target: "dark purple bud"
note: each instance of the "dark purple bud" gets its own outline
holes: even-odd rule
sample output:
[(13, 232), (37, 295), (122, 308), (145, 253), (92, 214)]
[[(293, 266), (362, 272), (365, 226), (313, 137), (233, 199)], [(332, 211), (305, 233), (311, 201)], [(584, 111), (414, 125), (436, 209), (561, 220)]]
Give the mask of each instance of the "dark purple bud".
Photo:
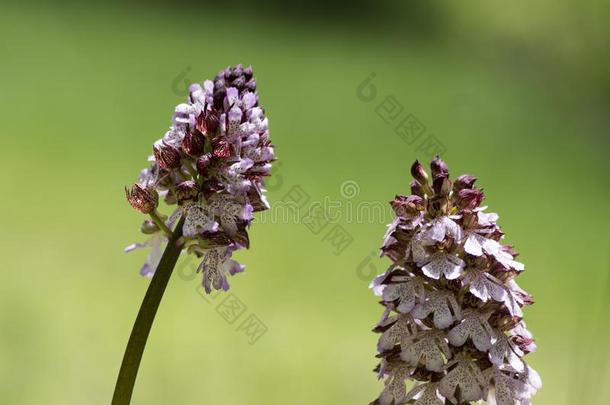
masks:
[(146, 188), (136, 183), (132, 187), (131, 189), (125, 187), (125, 193), (128, 201), (134, 209), (142, 213), (147, 214), (152, 213), (158, 207), (158, 193), (153, 188)]
[(217, 110), (213, 109), (212, 110), (201, 113), (197, 119), (196, 129), (202, 133), (208, 135), (212, 134), (216, 131), (219, 126), (219, 116)]
[(253, 76), (253, 71), (252, 66), (249, 66), (243, 69), (243, 73), (247, 80), (250, 80)]
[(182, 145), (186, 153), (192, 156), (200, 156), (204, 152), (205, 142), (205, 135), (201, 132), (196, 129), (189, 131), (185, 136)]
[(396, 215), (400, 217), (412, 217), (425, 209), (424, 200), (420, 197), (416, 195), (412, 195), (408, 196), (396, 196), (394, 200), (390, 202), (391, 205)]
[(517, 335), (513, 337), (513, 341), (525, 354), (536, 351), (536, 345), (534, 339), (527, 336)]
[(233, 80), (232, 84), (232, 87), (236, 87), (236, 88), (240, 89), (244, 88), (246, 84), (246, 80), (245, 77), (241, 76)]
[(187, 180), (189, 181), (184, 181), (177, 185), (175, 191), (176, 196), (178, 204), (182, 204), (186, 201), (191, 200), (195, 200), (199, 194), (199, 190), (196, 183), (192, 180)]
[(449, 173), (448, 168), (444, 161), (440, 159), (440, 158), (437, 154), (436, 156), (432, 161), (430, 167), (431, 167), (431, 171), (433, 178), (434, 178), (442, 174), (447, 174)]
[(459, 208), (463, 209), (472, 210), (476, 208), (480, 205), (484, 198), (483, 192), (479, 189), (464, 189), (459, 191), (456, 197), (456, 203)]
[(420, 164), (418, 160), (416, 160), (411, 167), (411, 174), (415, 180), (416, 180), (422, 185), (427, 183), (428, 179), (428, 175), (421, 164)]
[(206, 175), (207, 169), (210, 165), (212, 158), (211, 154), (208, 153), (199, 157), (196, 164), (198, 173), (202, 176)]
[(450, 181), (447, 173), (437, 175), (434, 179), (432, 187), (436, 195), (441, 196), (448, 196), (450, 192), (451, 188), (451, 181)]
[(245, 85), (245, 88), (252, 92), (256, 91), (256, 82), (255, 78), (251, 78)]
[(421, 184), (415, 180), (413, 180), (412, 182), (411, 180), (410, 186), (411, 194), (413, 194), (423, 198), (425, 193)]
[(223, 139), (215, 138), (212, 143), (213, 149), (213, 156), (219, 158), (226, 158), (232, 156), (232, 147), (227, 140)]
[(476, 182), (477, 178), (471, 175), (465, 174), (464, 175), (460, 175), (455, 181), (453, 186), (454, 192), (458, 192), (463, 189), (472, 189), (475, 182)]
[(181, 161), (180, 152), (174, 147), (170, 145), (163, 142), (158, 142), (153, 145), (153, 150), (155, 158), (160, 167), (167, 169), (173, 169), (177, 168), (181, 165)]

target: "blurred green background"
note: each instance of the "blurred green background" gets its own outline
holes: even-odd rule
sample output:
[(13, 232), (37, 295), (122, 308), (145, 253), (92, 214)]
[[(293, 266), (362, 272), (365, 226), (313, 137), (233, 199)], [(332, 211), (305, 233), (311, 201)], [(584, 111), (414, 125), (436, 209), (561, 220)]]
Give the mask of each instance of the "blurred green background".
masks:
[[(431, 134), (436, 137), (453, 174), (474, 173), (487, 192), (487, 202), (527, 266), (519, 281), (538, 301), (526, 311), (526, 322), (537, 338), (538, 352), (528, 357), (545, 382), (534, 404), (606, 404), (610, 329), (608, 322), (608, 148), (610, 92), (608, 2), (504, 2), (483, 0), (467, 2), (297, 2), (292, 5), (239, 1), (211, 4), (184, 2), (172, 6), (161, 3), (3, 2), (0, 6), (0, 122), (3, 231), (0, 237), (2, 277), (0, 284), (0, 404), (109, 404), (127, 338), (149, 281), (137, 275), (144, 253), (123, 254), (123, 246), (142, 239), (138, 229), (142, 218), (127, 205), (121, 188), (135, 179), (155, 141), (166, 131), (174, 105), (184, 100), (185, 83), (210, 78), (227, 64), (253, 64), (262, 104), (266, 107), (279, 161), (269, 187), (270, 203), (283, 201), (297, 185), (314, 201), (328, 198), (346, 205), (388, 201), (397, 193), (408, 193), (408, 168), (414, 159), (430, 160), (430, 150), (417, 146)], [(223, 297), (205, 301), (197, 291), (201, 276), (193, 277), (186, 261), (172, 278), (149, 339), (132, 402), (138, 404), (366, 404), (382, 389), (373, 372), (376, 337), (370, 330), (382, 312), (365, 281), (389, 263), (374, 257), (390, 217), (384, 219), (362, 223), (343, 217), (316, 235), (302, 223), (262, 220), (251, 229), (252, 249), (238, 254), (248, 271), (231, 279), (232, 292), (247, 308), (241, 318), (231, 325), (216, 311)], [(413, 145), (403, 141), (379, 115), (376, 108), (389, 95), (425, 126), (425, 133)], [(238, 325), (249, 313), (257, 316), (269, 329), (253, 346)], [(334, 224), (342, 227), (353, 240), (338, 256), (324, 235)], [(373, 72), (377, 98), (367, 103), (357, 96), (357, 87)], [(348, 180), (357, 191), (346, 199), (340, 188)]]

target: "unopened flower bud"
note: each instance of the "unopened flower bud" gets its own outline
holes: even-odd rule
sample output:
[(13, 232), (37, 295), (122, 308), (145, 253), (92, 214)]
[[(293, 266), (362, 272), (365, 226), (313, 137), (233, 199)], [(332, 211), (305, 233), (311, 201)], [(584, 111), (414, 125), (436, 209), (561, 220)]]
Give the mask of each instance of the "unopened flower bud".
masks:
[(153, 234), (159, 231), (160, 230), (158, 226), (151, 219), (147, 219), (142, 223), (141, 228), (141, 232), (148, 235)]
[(196, 164), (198, 173), (202, 176), (206, 174), (207, 170), (207, 169), (210, 165), (212, 158), (211, 154), (208, 153), (201, 156), (197, 159), (197, 163)]
[(232, 146), (224, 139), (217, 138), (212, 142), (213, 150), (213, 156), (219, 158), (226, 158), (232, 155)]
[(246, 81), (245, 77), (241, 76), (234, 79), (231, 84), (232, 87), (241, 88), (245, 87)]
[(204, 152), (205, 142), (205, 135), (196, 129), (188, 132), (184, 137), (182, 145), (186, 153), (190, 155), (195, 157), (200, 155)]
[(243, 73), (246, 78), (246, 79), (250, 80), (253, 76), (253, 71), (252, 66), (249, 66), (243, 69)]
[(432, 187), (436, 195), (441, 196), (445, 196), (449, 195), (451, 188), (451, 182), (447, 173), (437, 175), (434, 179)]
[(205, 119), (206, 129), (208, 133), (212, 133), (216, 131), (219, 126), (219, 117), (217, 112), (213, 111), (207, 113)]
[(253, 92), (256, 91), (256, 79), (252, 78), (245, 84), (246, 89)]
[(444, 161), (440, 159), (440, 158), (437, 154), (436, 157), (432, 160), (430, 165), (433, 178), (437, 177), (439, 175), (444, 174), (448, 174), (448, 167)]
[(195, 181), (191, 180), (187, 180), (182, 182), (176, 186), (175, 192), (178, 204), (182, 204), (188, 200), (194, 200), (198, 197), (199, 190)]
[(477, 178), (471, 175), (465, 174), (464, 175), (460, 175), (455, 181), (453, 186), (454, 192), (458, 192), (463, 189), (472, 189), (475, 182), (476, 182)]
[(461, 189), (457, 194), (456, 198), (455, 198), (457, 206), (462, 209), (472, 210), (476, 208), (480, 205), (484, 198), (483, 192), (479, 189)]
[(237, 64), (232, 70), (232, 72), (235, 77), (239, 77), (243, 75), (244, 71), (243, 66), (242, 64)]
[(411, 174), (415, 180), (416, 180), (422, 185), (427, 183), (428, 179), (428, 175), (421, 164), (420, 164), (418, 160), (416, 160), (411, 167)]
[(212, 134), (216, 131), (219, 126), (219, 116), (217, 110), (213, 108), (211, 110), (203, 112), (198, 116), (196, 124), (196, 129), (202, 133), (208, 135)]
[(411, 193), (418, 196), (423, 198), (425, 193), (421, 184), (415, 180), (413, 180), (412, 182), (411, 180), (410, 187)]
[(127, 199), (133, 208), (141, 213), (148, 214), (152, 212), (157, 208), (158, 204), (158, 194), (155, 189), (150, 188), (146, 188), (136, 183), (131, 189), (125, 187), (125, 192)]
[(173, 169), (177, 168), (181, 165), (181, 161), (180, 154), (179, 150), (173, 146), (168, 144), (161, 141), (154, 144), (153, 149), (154, 155), (156, 160), (160, 167), (167, 169)]
[(394, 200), (390, 202), (393, 209), (397, 216), (402, 217), (412, 217), (425, 209), (424, 200), (420, 197), (416, 195), (411, 195), (407, 197), (403, 196), (396, 196)]

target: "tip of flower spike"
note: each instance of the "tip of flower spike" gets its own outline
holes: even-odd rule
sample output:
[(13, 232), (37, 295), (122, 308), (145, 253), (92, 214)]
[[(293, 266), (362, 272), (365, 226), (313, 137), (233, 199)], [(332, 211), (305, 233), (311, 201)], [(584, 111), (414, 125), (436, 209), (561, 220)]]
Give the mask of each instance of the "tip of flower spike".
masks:
[[(408, 197), (397, 196), (391, 203), (396, 215), (385, 236), (382, 253), (394, 262), (386, 273), (376, 278), (371, 286), (376, 294), (382, 286), (384, 313), (375, 332), (380, 333), (377, 356), (381, 361), (375, 370), (387, 386), (375, 403), (388, 405), (398, 403), (445, 403), (446, 399), (453, 403), (483, 401), (486, 393), (496, 389), (507, 402), (527, 402), (541, 384), (535, 374), (530, 378), (521, 357), (536, 347), (522, 320), (522, 308), (534, 300), (512, 280), (524, 266), (513, 259), (518, 255), (511, 247), (500, 244), (503, 233), (497, 224), (498, 214), (486, 213), (480, 205), (484, 197), (483, 190), (474, 187), (476, 177), (469, 175), (459, 176), (452, 185), (446, 164), (437, 155), (431, 163), (432, 184), (418, 161), (410, 168), (415, 180), (410, 184), (412, 195)], [(404, 392), (405, 380), (416, 380), (416, 396)], [(417, 203), (422, 203), (426, 210), (412, 219), (409, 213)], [(430, 288), (416, 288), (413, 280), (426, 283)], [(401, 316), (407, 321), (399, 328)]]
[(416, 160), (411, 167), (411, 174), (415, 180), (417, 180), (419, 183), (423, 185), (423, 184), (427, 183), (428, 179), (429, 178), (427, 173), (421, 164), (418, 160)]
[[(260, 211), (270, 208), (264, 196), (264, 177), (271, 175), (271, 163), (274, 159), (273, 147), (269, 139), (268, 122), (256, 92), (256, 80), (251, 66), (235, 65), (221, 70), (215, 78), (189, 87), (187, 101), (177, 106), (172, 117), (172, 126), (153, 146), (153, 156), (148, 159), (153, 165), (144, 171), (138, 183), (145, 189), (149, 188), (159, 194), (153, 196), (156, 200), (160, 196), (169, 205), (179, 205), (172, 217), (184, 217), (183, 240), (193, 243), (184, 248), (189, 252), (202, 258), (211, 249), (230, 246), (240, 249), (249, 247), (248, 228), (251, 224), (254, 211)], [(140, 188), (125, 191), (133, 207), (145, 213), (158, 204), (157, 200), (149, 207), (145, 204), (153, 201)], [(150, 236), (144, 245), (156, 249), (154, 238), (164, 234), (158, 231), (162, 224), (148, 221), (141, 226), (142, 232)], [(211, 277), (212, 269), (207, 289), (228, 289), (227, 277)], [(224, 259), (223, 275), (230, 276), (242, 271), (243, 267)], [(155, 209), (150, 215), (154, 219), (163, 216)], [(226, 201), (219, 204), (220, 194)]]
[(431, 171), (433, 178), (434, 178), (439, 175), (444, 174), (448, 175), (449, 173), (448, 167), (444, 161), (440, 159), (439, 155), (436, 155), (434, 159), (432, 160), (430, 165)]

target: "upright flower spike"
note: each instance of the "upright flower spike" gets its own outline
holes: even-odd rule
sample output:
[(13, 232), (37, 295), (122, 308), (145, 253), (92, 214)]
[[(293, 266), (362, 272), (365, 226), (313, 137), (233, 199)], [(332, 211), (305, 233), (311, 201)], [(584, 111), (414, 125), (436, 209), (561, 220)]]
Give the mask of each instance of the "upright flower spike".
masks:
[[(148, 242), (129, 246), (128, 252), (137, 247), (153, 247), (154, 253), (149, 258), (142, 273), (149, 277), (153, 275), (163, 247), (167, 242), (168, 224), (176, 223), (178, 217), (184, 217), (183, 238), (183, 249), (203, 261), (199, 267), (203, 274), (203, 284), (208, 294), (213, 289), (228, 290), (227, 276), (243, 271), (243, 267), (230, 258), (234, 251), (248, 247), (247, 229), (251, 223), (254, 211), (261, 211), (270, 208), (264, 196), (263, 179), (270, 174), (271, 163), (275, 159), (273, 146), (269, 140), (268, 124), (264, 110), (259, 105), (256, 83), (251, 67), (237, 66), (221, 70), (214, 80), (190, 86), (187, 101), (176, 107), (171, 127), (164, 136), (153, 144), (152, 165), (141, 173), (138, 183), (125, 191), (129, 202), (138, 211), (151, 215), (156, 227), (146, 226)], [(159, 196), (170, 206), (177, 206), (168, 218), (156, 212)]]
[[(152, 165), (141, 171), (137, 183), (125, 190), (127, 200), (134, 209), (149, 216), (141, 226), (141, 232), (148, 236), (144, 242), (130, 245), (124, 250), (129, 252), (139, 248), (150, 248), (149, 254), (139, 273), (151, 279), (131, 333), (118, 376), (111, 405), (129, 405), (142, 355), (157, 310), (173, 270), (182, 251), (193, 255), (201, 260), (198, 270), (203, 273), (202, 284), (206, 292), (229, 289), (228, 277), (244, 271), (244, 266), (231, 258), (234, 251), (249, 247), (248, 229), (252, 221), (254, 212), (268, 209), (269, 205), (264, 195), (263, 179), (271, 174), (271, 164), (275, 159), (273, 146), (269, 138), (268, 121), (260, 104), (252, 68), (239, 65), (222, 70), (213, 80), (190, 86), (187, 101), (176, 106), (171, 126), (164, 136), (153, 144), (153, 156), (148, 157)], [(173, 213), (167, 216), (158, 212), (160, 196)]]
[[(482, 189), (474, 187), (475, 177), (464, 174), (451, 183), (447, 166), (438, 156), (431, 162), (431, 177), (417, 160), (410, 169), (414, 179), (410, 186), (413, 195), (396, 197), (391, 203), (397, 218), (389, 225), (380, 253), (393, 261), (388, 270), (374, 279), (370, 286), (381, 299), (386, 310), (374, 331), (382, 334), (377, 345), (378, 356), (381, 360), (376, 370), (385, 384), (384, 390), (372, 404), (379, 405), (415, 404), (419, 405), (466, 404), (479, 401), (500, 405), (529, 405), (532, 397), (542, 385), (539, 376), (523, 359), (526, 354), (535, 350), (536, 346), (522, 319), (522, 307), (533, 303), (532, 297), (518, 286), (514, 279), (525, 267), (514, 259), (518, 255), (512, 247), (500, 244), (504, 235), (497, 223), (498, 215), (486, 212), (486, 207), (480, 206), (484, 197)], [(407, 382), (412, 382), (412, 389), (407, 393)]]

